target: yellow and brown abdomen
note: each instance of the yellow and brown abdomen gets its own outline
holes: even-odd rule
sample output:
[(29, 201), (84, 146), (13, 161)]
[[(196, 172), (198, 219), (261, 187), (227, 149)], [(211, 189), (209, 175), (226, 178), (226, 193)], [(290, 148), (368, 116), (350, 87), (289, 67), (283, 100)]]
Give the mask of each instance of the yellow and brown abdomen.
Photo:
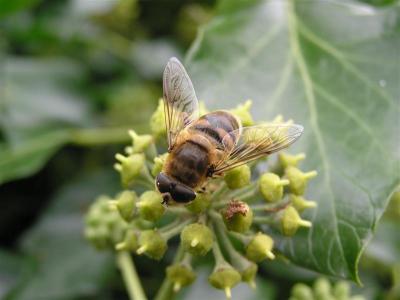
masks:
[(205, 115), (200, 118), (189, 127), (189, 130), (197, 132), (201, 134), (205, 137), (218, 149), (222, 149), (229, 152), (233, 147), (236, 143), (239, 137), (239, 132), (232, 133), (236, 130), (241, 128), (240, 120), (230, 113), (226, 111), (215, 111)]

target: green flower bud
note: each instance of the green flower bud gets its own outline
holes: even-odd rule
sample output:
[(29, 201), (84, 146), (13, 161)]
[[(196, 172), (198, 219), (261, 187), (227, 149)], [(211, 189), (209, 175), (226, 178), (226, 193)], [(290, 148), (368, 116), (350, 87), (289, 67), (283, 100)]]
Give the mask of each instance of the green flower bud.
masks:
[(167, 158), (168, 154), (169, 153), (165, 153), (163, 154), (158, 156), (154, 158), (154, 164), (151, 171), (151, 174), (155, 177), (162, 171), (163, 167), (164, 164)]
[(90, 207), (85, 218), (85, 224), (86, 224), (84, 232), (86, 238), (98, 249), (110, 248), (114, 248), (114, 244), (120, 242), (123, 238), (128, 227), (127, 223), (121, 219), (117, 211), (109, 209), (109, 198), (101, 195)]
[(282, 168), (285, 169), (290, 166), (297, 167), (300, 161), (304, 160), (306, 156), (304, 153), (296, 154), (298, 155), (293, 155), (282, 152), (278, 155), (279, 162)]
[(256, 287), (255, 282), (255, 278), (257, 274), (258, 268), (257, 264), (254, 263), (250, 261), (238, 253), (236, 252), (235, 258), (231, 256), (231, 261), (235, 269), (239, 271), (241, 275), (241, 280), (244, 282), (248, 283), (250, 287), (254, 288)]
[(157, 107), (150, 120), (150, 126), (151, 130), (154, 135), (154, 136), (159, 137), (166, 134), (165, 120), (164, 105), (163, 99), (160, 99)]
[(290, 206), (286, 207), (281, 216), (281, 229), (282, 233), (286, 236), (292, 236), (296, 233), (300, 226), (301, 227), (307, 227), (307, 228), (312, 226), (312, 223), (309, 221), (301, 219), (301, 218), (297, 211), (294, 207)]
[(243, 165), (238, 167), (237, 167), (225, 173), (224, 179), (229, 189), (237, 189), (241, 188), (250, 184), (251, 175), (251, 171), (248, 165)]
[(325, 278), (320, 278), (316, 280), (313, 287), (314, 293), (316, 300), (334, 300), (334, 298), (335, 297), (331, 296), (331, 285), (329, 281)]
[(197, 214), (199, 214), (203, 212), (210, 206), (211, 202), (211, 195), (208, 193), (197, 193), (197, 195), (195, 199), (185, 206), (190, 212)]
[(230, 299), (231, 297), (231, 288), (238, 284), (241, 280), (241, 276), (239, 272), (232, 267), (232, 266), (225, 262), (225, 263), (217, 265), (208, 279), (210, 284), (215, 288), (224, 290), (227, 298)]
[(271, 173), (265, 173), (260, 177), (259, 182), (259, 188), (261, 193), (266, 201), (271, 202), (276, 202), (282, 199), (284, 190), (283, 188), (284, 186), (289, 184), (289, 180), (285, 179), (281, 179), (278, 175)]
[(350, 295), (350, 286), (347, 282), (343, 281), (338, 281), (335, 285), (333, 289), (333, 295), (336, 300), (345, 300), (349, 299)]
[(243, 104), (238, 105), (235, 109), (231, 110), (230, 112), (240, 119), (242, 123), (242, 126), (250, 126), (254, 125), (254, 122), (252, 118), (250, 111), (252, 104), (252, 100), (249, 99)]
[(293, 194), (290, 194), (289, 198), (293, 206), (297, 211), (301, 213), (302, 212), (306, 209), (309, 208), (313, 208), (317, 206), (317, 203), (313, 201), (309, 201), (304, 198), (304, 197)]
[(136, 205), (138, 209), (140, 215), (143, 219), (154, 222), (158, 220), (163, 215), (165, 211), (165, 207), (162, 204), (162, 198), (161, 194), (155, 191), (146, 191), (140, 196), (140, 200)]
[(252, 223), (253, 219), (253, 213), (249, 206), (245, 203), (241, 201), (230, 201), (227, 206), (224, 212), (222, 213), (224, 222), (228, 230), (242, 233), (248, 231)]
[(295, 167), (293, 167), (289, 166), (285, 171), (285, 175), (288, 180), (289, 180), (289, 188), (292, 193), (298, 195), (303, 195), (305, 191), (305, 190), (308, 180), (316, 176), (317, 172), (316, 171), (312, 171), (308, 172), (305, 173)]
[(246, 247), (246, 256), (252, 261), (256, 262), (260, 262), (266, 258), (273, 259), (275, 258), (275, 256), (272, 252), (273, 244), (274, 244), (273, 239), (269, 236), (260, 232), (255, 235), (250, 241)]
[(129, 222), (133, 220), (135, 209), (135, 205), (137, 198), (137, 194), (133, 191), (124, 191), (119, 194), (118, 195), (115, 200), (108, 201), (111, 209), (117, 209), (120, 215), (126, 222)]
[(193, 255), (198, 256), (204, 256), (212, 247), (213, 241), (214, 239), (213, 234), (209, 227), (203, 224), (194, 223), (189, 225), (188, 225), (182, 230), (181, 235), (181, 242), (184, 249)]
[(291, 298), (289, 299), (302, 300), (310, 300), (314, 299), (313, 293), (312, 289), (308, 286), (304, 284), (300, 283), (297, 284), (293, 286), (291, 293)]
[(145, 230), (140, 233), (139, 242), (139, 248), (135, 252), (140, 255), (144, 254), (149, 257), (156, 260), (160, 260), (164, 255), (167, 249), (167, 244), (165, 240), (160, 233), (156, 230)]
[(144, 152), (153, 142), (153, 137), (150, 135), (139, 135), (133, 130), (129, 130), (129, 134), (132, 139), (132, 146), (129, 150), (129, 154), (140, 153)]
[(181, 288), (191, 284), (196, 278), (196, 275), (189, 263), (177, 263), (167, 267), (166, 271), (167, 277), (173, 284), (173, 288), (174, 292), (178, 292)]
[(145, 156), (142, 154), (134, 154), (127, 156), (120, 154), (116, 154), (116, 158), (119, 162), (114, 165), (114, 167), (121, 175), (121, 179), (123, 186), (128, 186), (140, 175), (142, 171), (145, 166)]
[(128, 230), (125, 235), (125, 237), (123, 241), (117, 244), (116, 243), (115, 249), (119, 251), (123, 250), (128, 251), (136, 251), (139, 246), (138, 241), (137, 232), (133, 230)]

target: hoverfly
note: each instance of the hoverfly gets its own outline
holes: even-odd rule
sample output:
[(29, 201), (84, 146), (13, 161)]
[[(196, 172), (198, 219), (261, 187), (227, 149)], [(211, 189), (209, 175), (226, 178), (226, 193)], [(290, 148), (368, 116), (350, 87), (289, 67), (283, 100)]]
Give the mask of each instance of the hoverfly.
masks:
[(198, 102), (192, 83), (185, 69), (178, 59), (171, 57), (166, 66), (163, 76), (163, 94), (165, 118), (169, 154), (161, 172), (157, 176), (155, 181), (157, 189), (163, 195), (163, 203), (167, 204), (171, 202), (182, 203), (187, 203), (195, 199), (197, 193), (205, 184), (209, 178), (218, 176), (231, 169), (251, 161), (278, 151), (289, 146), (302, 135), (303, 127), (299, 125), (275, 124), (268, 124), (246, 127), (242, 127), (240, 120), (231, 113), (222, 110), (211, 112), (199, 117)]

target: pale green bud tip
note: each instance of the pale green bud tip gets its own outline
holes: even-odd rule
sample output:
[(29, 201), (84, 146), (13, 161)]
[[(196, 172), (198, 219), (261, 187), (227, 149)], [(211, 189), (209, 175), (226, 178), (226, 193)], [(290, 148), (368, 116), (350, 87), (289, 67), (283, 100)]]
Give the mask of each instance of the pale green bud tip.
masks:
[(253, 213), (249, 206), (245, 203), (241, 201), (230, 201), (227, 206), (223, 214), (223, 219), (226, 226), (228, 230), (242, 233), (248, 231), (252, 223), (253, 219)]
[(239, 118), (242, 123), (243, 126), (250, 126), (254, 125), (254, 121), (250, 112), (250, 111), (252, 104), (252, 100), (249, 99), (243, 104), (238, 105), (235, 109), (231, 110), (231, 114), (232, 113), (237, 117)]
[(322, 298), (323, 299), (331, 295), (331, 285), (329, 281), (325, 278), (320, 278), (316, 280), (313, 287), (314, 293), (314, 294), (318, 299)]
[(137, 233), (134, 231), (127, 231), (125, 235), (125, 237), (123, 241), (115, 245), (115, 249), (118, 251), (123, 251), (121, 250), (128, 251), (136, 251), (138, 247), (138, 242)]
[(120, 154), (116, 154), (115, 158), (117, 159), (119, 163), (115, 164), (114, 167), (121, 175), (122, 185), (127, 186), (132, 183), (135, 178), (139, 176), (145, 164), (145, 158), (144, 154), (134, 154), (127, 156)]
[(284, 191), (284, 186), (288, 185), (290, 181), (286, 179), (282, 179), (277, 175), (273, 173), (265, 173), (260, 177), (259, 182), (259, 187), (260, 191), (263, 196), (264, 199), (269, 202), (276, 202), (282, 199)]
[(195, 199), (189, 203), (185, 206), (190, 212), (198, 214), (203, 212), (210, 206), (211, 202), (211, 197), (209, 193), (198, 193)]
[(305, 159), (306, 155), (303, 153), (302, 153), (295, 155), (291, 155), (283, 152), (279, 154), (279, 161), (282, 167), (285, 168), (289, 167), (290, 166), (297, 167), (298, 163)]
[(151, 173), (154, 177), (156, 176), (162, 171), (163, 167), (168, 155), (168, 153), (164, 153), (164, 154), (158, 156), (154, 158), (154, 164), (152, 168)]
[(348, 299), (350, 295), (350, 286), (347, 282), (343, 281), (338, 281), (335, 285), (333, 289), (333, 295), (336, 299), (340, 300), (344, 299)]
[(291, 292), (291, 296), (297, 300), (308, 300), (313, 299), (313, 294), (312, 289), (308, 286), (304, 284), (300, 283), (298, 283), (293, 287)]
[(112, 209), (117, 209), (120, 215), (126, 222), (129, 222), (133, 220), (135, 209), (135, 203), (137, 199), (137, 196), (135, 192), (131, 191), (123, 191), (117, 196), (115, 200), (113, 200), (109, 201), (109, 207)]
[(237, 189), (241, 188), (250, 184), (251, 175), (251, 171), (249, 166), (247, 165), (244, 165), (237, 167), (225, 173), (224, 179), (229, 189)]
[(291, 167), (286, 168), (285, 173), (286, 178), (290, 181), (289, 185), (290, 191), (294, 194), (299, 195), (303, 195), (305, 191), (305, 189), (307, 185), (308, 180), (316, 176), (318, 172), (314, 171), (306, 172), (305, 173), (295, 167), (289, 166)]
[(181, 233), (181, 239), (182, 245), (184, 249), (193, 255), (198, 256), (203, 256), (212, 248), (213, 240), (213, 234), (209, 227), (203, 224), (194, 223), (186, 226)]
[(223, 266), (217, 266), (209, 277), (208, 279), (211, 285), (217, 289), (221, 289), (225, 291), (225, 294), (228, 299), (231, 299), (231, 288), (238, 284), (241, 280), (241, 276), (239, 272), (233, 268), (228, 264), (224, 264)]
[(242, 281), (248, 283), (250, 287), (255, 288), (255, 278), (257, 273), (258, 267), (255, 263), (250, 263), (248, 266), (248, 267), (241, 271), (241, 275)]
[(144, 254), (149, 257), (156, 260), (160, 260), (164, 255), (167, 249), (167, 245), (165, 240), (158, 231), (154, 230), (146, 230), (141, 232), (139, 239), (139, 248), (135, 252), (140, 255)]
[(273, 239), (269, 236), (261, 233), (257, 233), (251, 240), (247, 246), (246, 249), (246, 256), (251, 260), (255, 262), (259, 262), (265, 259), (265, 258), (274, 259), (275, 257), (276, 256), (272, 253), (273, 243)]
[(181, 288), (191, 284), (196, 278), (196, 274), (195, 273), (192, 269), (189, 264), (179, 263), (167, 267), (166, 271), (167, 277), (173, 284), (173, 288), (174, 292), (178, 292)]
[(150, 124), (151, 130), (156, 137), (158, 137), (164, 134), (166, 134), (165, 119), (164, 108), (164, 104), (163, 99), (160, 99), (157, 107), (150, 120)]
[(291, 203), (292, 203), (293, 207), (301, 213), (303, 211), (308, 208), (313, 208), (317, 206), (317, 203), (313, 201), (306, 200), (304, 197), (293, 194), (290, 194), (289, 198)]
[(129, 130), (128, 132), (132, 140), (132, 144), (133, 146), (129, 149), (127, 149), (129, 154), (136, 153), (144, 152), (147, 148), (153, 141), (153, 137), (150, 135), (139, 135), (133, 130)]
[(309, 221), (301, 219), (301, 218), (297, 211), (294, 207), (290, 206), (288, 206), (283, 212), (281, 220), (281, 229), (283, 234), (287, 236), (291, 236), (295, 234), (299, 228), (300, 227), (307, 227), (307, 228), (312, 226), (312, 223)]
[(162, 197), (159, 192), (153, 191), (146, 191), (140, 196), (140, 200), (136, 205), (138, 209), (140, 215), (143, 219), (154, 222), (158, 220), (164, 214), (165, 210), (165, 208), (162, 204)]

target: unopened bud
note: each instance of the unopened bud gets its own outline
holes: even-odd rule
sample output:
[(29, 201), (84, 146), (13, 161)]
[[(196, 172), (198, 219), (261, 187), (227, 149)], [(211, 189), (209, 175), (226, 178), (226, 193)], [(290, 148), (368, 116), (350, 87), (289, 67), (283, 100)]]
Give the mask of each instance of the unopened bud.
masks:
[(233, 169), (225, 173), (224, 179), (229, 189), (238, 189), (246, 186), (250, 184), (251, 175), (251, 171), (248, 165), (244, 165), (240, 166)]
[(247, 231), (250, 227), (252, 223), (253, 219), (253, 213), (249, 206), (245, 202), (239, 201), (230, 201), (227, 206), (224, 212), (222, 213), (224, 222), (228, 230), (243, 233)]
[(155, 191), (146, 191), (140, 196), (140, 200), (136, 205), (138, 209), (140, 215), (143, 219), (154, 222), (158, 220), (163, 215), (165, 211), (165, 207), (162, 204), (162, 198), (161, 194)]
[(116, 154), (116, 158), (119, 163), (114, 164), (114, 168), (121, 174), (121, 179), (123, 186), (129, 186), (134, 180), (136, 178), (141, 174), (142, 170), (145, 165), (145, 158), (144, 154), (134, 154), (127, 156), (120, 154)]
[(213, 273), (209, 276), (208, 280), (212, 286), (218, 289), (224, 290), (227, 298), (231, 300), (231, 288), (238, 284), (241, 279), (240, 273), (227, 263), (222, 263), (224, 264), (217, 265), (214, 269)]
[(259, 181), (259, 185), (260, 191), (266, 201), (271, 202), (276, 202), (282, 199), (284, 190), (284, 186), (288, 185), (290, 181), (286, 179), (282, 179), (277, 175), (273, 173), (265, 173), (260, 177)]
[(115, 200), (113, 200), (109, 201), (110, 208), (114, 208), (115, 207), (118, 211), (120, 215), (126, 222), (129, 222), (133, 220), (135, 209), (135, 205), (137, 198), (137, 194), (133, 191), (124, 191), (117, 195), (117, 196)]
[(306, 209), (309, 208), (313, 208), (317, 206), (317, 203), (313, 201), (306, 200), (303, 196), (299, 196), (294, 194), (290, 194), (289, 198), (294, 208), (296, 208), (297, 211), (301, 213), (302, 212)]
[(302, 300), (310, 300), (314, 299), (313, 293), (312, 289), (308, 286), (302, 283), (297, 283), (292, 289), (291, 294), (291, 298), (289, 299)]
[(167, 277), (173, 284), (173, 288), (174, 292), (178, 292), (181, 288), (191, 284), (196, 278), (196, 274), (195, 273), (191, 267), (190, 264), (184, 263), (178, 263), (170, 266), (166, 268)]
[(350, 295), (350, 286), (347, 282), (343, 281), (338, 281), (335, 285), (333, 289), (333, 295), (336, 300), (345, 300), (349, 299)]
[(154, 158), (154, 164), (151, 171), (151, 174), (155, 177), (162, 171), (163, 167), (164, 164), (168, 155), (168, 152)]
[(152, 143), (153, 141), (153, 137), (150, 135), (139, 135), (133, 130), (129, 130), (129, 134), (132, 139), (132, 147), (130, 151), (129, 150), (130, 154), (137, 153), (141, 153), (145, 151)]
[(167, 249), (167, 244), (165, 240), (159, 232), (155, 230), (145, 230), (140, 233), (139, 242), (139, 248), (135, 252), (140, 255), (144, 254), (149, 257), (156, 260), (160, 260), (164, 255)]
[(252, 100), (249, 99), (243, 104), (238, 105), (235, 109), (231, 110), (230, 112), (240, 119), (242, 126), (250, 126), (254, 125), (254, 122), (251, 114), (250, 111), (252, 104)]
[(325, 278), (320, 278), (316, 280), (313, 287), (314, 293), (315, 298), (318, 300), (334, 300), (334, 298), (335, 297), (331, 296), (331, 285), (329, 281)]
[(285, 175), (286, 177), (289, 181), (289, 188), (291, 192), (292, 193), (298, 195), (303, 195), (305, 191), (305, 189), (307, 185), (308, 180), (316, 176), (318, 172), (314, 171), (306, 172), (305, 173), (295, 167), (287, 167), (285, 171)]
[(312, 223), (309, 221), (301, 219), (301, 218), (299, 214), (295, 208), (291, 206), (287, 206), (282, 213), (281, 218), (281, 229), (282, 233), (286, 236), (293, 236), (297, 231), (300, 227), (306, 227), (308, 228), (312, 226)]
[(304, 160), (306, 156), (304, 153), (296, 154), (298, 155), (293, 155), (282, 152), (278, 154), (279, 162), (282, 168), (285, 169), (290, 166), (297, 167), (300, 161)]
[(163, 99), (160, 99), (157, 107), (150, 120), (150, 126), (151, 130), (154, 135), (154, 136), (159, 137), (166, 134), (165, 119), (164, 107), (164, 103)]
[(128, 230), (125, 235), (125, 237), (123, 241), (117, 244), (116, 243), (115, 249), (119, 251), (123, 250), (126, 251), (136, 251), (138, 247), (138, 241), (137, 232), (133, 230)]
[(186, 251), (193, 255), (198, 256), (204, 256), (212, 247), (213, 242), (214, 238), (213, 239), (213, 234), (209, 227), (203, 224), (194, 223), (189, 225), (188, 225), (182, 230), (181, 235), (181, 241), (182, 245)]
[(197, 193), (197, 195), (195, 199), (185, 206), (190, 212), (198, 214), (203, 212), (210, 206), (211, 202), (211, 196), (209, 193), (205, 192), (206, 193)]
[(257, 233), (250, 241), (246, 248), (246, 257), (255, 262), (260, 262), (266, 258), (273, 259), (275, 258), (275, 256), (272, 252), (273, 246), (274, 243), (272, 238), (269, 236), (265, 234), (261, 233)]

